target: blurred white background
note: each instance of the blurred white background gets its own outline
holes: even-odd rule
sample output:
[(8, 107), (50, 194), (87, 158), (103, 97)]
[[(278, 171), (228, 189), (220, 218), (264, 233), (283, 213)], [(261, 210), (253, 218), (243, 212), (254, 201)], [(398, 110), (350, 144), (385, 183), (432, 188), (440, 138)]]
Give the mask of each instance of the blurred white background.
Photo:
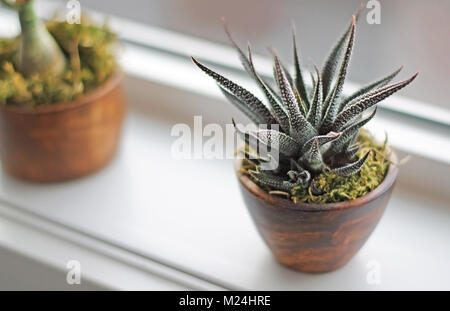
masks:
[[(311, 67), (312, 62), (320, 64), (337, 38), (351, 20), (351, 16), (361, 4), (362, 0), (342, 0), (338, 1), (322, 0), (226, 0), (154, 0), (150, 1), (134, 0), (80, 0), (82, 7), (87, 7), (131, 19), (138, 22), (154, 25), (223, 43), (228, 43), (220, 21), (221, 16), (226, 17), (234, 34), (244, 46), (250, 40), (255, 51), (266, 54), (268, 45), (275, 46), (286, 62), (292, 59), (291, 39), (291, 20), (297, 24), (298, 42), (304, 65)], [(349, 79), (359, 83), (365, 83), (391, 72), (401, 65), (405, 65), (404, 72), (401, 78), (420, 70), (420, 75), (413, 87), (407, 88), (401, 94), (435, 105), (450, 109), (446, 87), (449, 81), (450, 63), (450, 1), (436, 0), (381, 0), (381, 24), (368, 25), (364, 13), (360, 20)]]

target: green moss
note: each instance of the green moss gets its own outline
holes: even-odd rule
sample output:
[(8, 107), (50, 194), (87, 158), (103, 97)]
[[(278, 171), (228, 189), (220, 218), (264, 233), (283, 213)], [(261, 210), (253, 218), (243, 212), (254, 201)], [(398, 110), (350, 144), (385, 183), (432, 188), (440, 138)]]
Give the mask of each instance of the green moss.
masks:
[[(291, 193), (286, 195), (296, 203), (300, 202), (307, 203), (333, 203), (356, 199), (374, 190), (383, 180), (390, 164), (389, 160), (390, 156), (386, 145), (387, 141), (381, 144), (377, 142), (367, 130), (361, 129), (358, 140), (361, 146), (358, 152), (358, 158), (371, 150), (371, 154), (361, 171), (349, 177), (344, 177), (324, 172), (316, 177), (313, 182), (315, 188), (321, 190), (322, 195), (313, 195), (310, 188), (294, 187)], [(255, 164), (248, 160), (244, 160), (241, 171), (248, 175), (248, 170), (255, 170)], [(272, 191), (266, 187), (261, 187), (270, 193)]]
[(85, 93), (99, 86), (109, 78), (117, 69), (117, 65), (113, 51), (113, 45), (116, 41), (116, 36), (105, 26), (96, 26), (83, 17), (81, 24), (69, 24), (65, 22), (51, 21), (47, 23), (47, 28), (64, 52), (69, 62), (63, 76), (59, 78), (37, 74), (25, 79), (22, 74), (16, 71), (15, 61), (18, 50), (18, 38), (0, 39), (0, 104), (7, 104), (23, 106), (32, 106), (44, 104), (49, 104), (76, 99)]

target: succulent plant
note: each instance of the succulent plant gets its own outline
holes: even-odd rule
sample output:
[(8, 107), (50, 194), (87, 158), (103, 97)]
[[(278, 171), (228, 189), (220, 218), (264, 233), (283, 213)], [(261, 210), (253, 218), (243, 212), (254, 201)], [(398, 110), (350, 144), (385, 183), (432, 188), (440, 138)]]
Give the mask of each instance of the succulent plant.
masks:
[[(296, 45), (295, 29), (293, 29), (294, 63), (295, 74), (293, 78), (280, 60), (276, 52), (272, 51), (274, 62), (274, 76), (279, 92), (256, 72), (249, 44), (247, 55), (234, 41), (226, 25), (225, 30), (232, 44), (235, 48), (246, 71), (256, 82), (267, 100), (266, 104), (247, 90), (192, 58), (193, 62), (204, 72), (213, 78), (227, 99), (240, 110), (254, 123), (259, 126), (259, 130), (243, 131), (236, 127), (237, 131), (243, 136), (247, 143), (254, 141), (266, 147), (276, 147), (280, 155), (278, 168), (273, 170), (262, 170), (260, 164), (267, 160), (267, 155), (259, 153), (258, 146), (249, 146), (258, 153), (255, 160), (257, 169), (248, 172), (260, 184), (279, 191), (290, 192), (294, 186), (314, 187), (313, 179), (324, 171), (341, 176), (350, 176), (360, 171), (369, 156), (370, 151), (357, 159), (359, 129), (372, 119), (376, 112), (376, 104), (404, 87), (413, 81), (418, 73), (406, 80), (392, 85), (387, 85), (399, 72), (401, 68), (385, 77), (362, 88), (347, 97), (342, 92), (354, 43), (357, 15), (354, 15), (350, 25), (332, 49), (321, 70), (314, 66), (315, 75), (311, 75), (313, 87), (307, 87), (304, 77), (305, 73), (301, 67), (300, 60)], [(371, 108), (374, 110), (366, 116), (362, 114)], [(279, 130), (270, 129), (271, 125), (277, 125)], [(261, 124), (267, 128), (261, 130)]]
[(36, 15), (34, 8), (34, 0), (0, 0), (0, 3), (16, 11), (22, 32), (17, 37), (5, 38), (0, 38), (0, 105), (15, 105), (25, 107), (58, 103), (63, 103), (77, 98), (98, 87), (116, 72), (117, 64), (113, 46), (116, 42), (116, 35), (105, 25), (98, 25), (90, 20), (87, 16), (80, 15), (80, 23), (71, 23), (54, 19), (45, 22)]
[(21, 32), (19, 50), (19, 55), (16, 64), (18, 71), (26, 77), (29, 77), (34, 74), (44, 74), (56, 76), (61, 76), (64, 72), (67, 61), (63, 52), (54, 39), (47, 30), (43, 21), (37, 17), (34, 8), (34, 0), (1, 0), (1, 3), (10, 8), (17, 10), (21, 28)]

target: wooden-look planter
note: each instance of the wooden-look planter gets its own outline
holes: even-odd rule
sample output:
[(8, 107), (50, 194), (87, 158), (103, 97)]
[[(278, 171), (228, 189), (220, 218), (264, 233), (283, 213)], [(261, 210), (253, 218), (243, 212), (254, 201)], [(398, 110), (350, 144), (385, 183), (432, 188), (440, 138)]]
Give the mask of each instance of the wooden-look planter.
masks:
[(38, 182), (54, 182), (67, 180), (80, 177), (93, 172), (104, 166), (112, 158), (116, 151), (120, 134), (125, 112), (125, 104), (121, 74), (117, 73), (101, 86), (77, 100), (49, 105), (43, 105), (28, 109), (12, 106), (0, 106), (0, 158), (5, 171), (17, 177)]
[[(282, 264), (299, 271), (312, 273), (332, 271), (346, 264), (364, 244), (376, 226), (382, 215), (388, 202), (398, 174), (398, 168), (394, 165), (390, 165), (385, 179), (378, 187), (368, 194), (355, 200), (330, 204), (314, 204), (294, 203), (290, 200), (271, 195), (264, 191), (248, 177), (239, 172), (242, 161), (238, 159), (235, 163), (241, 190), (245, 203), (260, 234), (278, 261)], [(396, 163), (396, 156), (392, 152), (391, 160)]]

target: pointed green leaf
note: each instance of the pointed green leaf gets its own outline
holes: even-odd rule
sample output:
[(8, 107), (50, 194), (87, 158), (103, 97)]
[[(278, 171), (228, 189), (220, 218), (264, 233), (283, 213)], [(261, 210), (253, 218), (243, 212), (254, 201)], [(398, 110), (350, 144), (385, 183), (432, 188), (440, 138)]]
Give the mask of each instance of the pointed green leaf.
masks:
[(261, 142), (267, 146), (274, 148), (278, 150), (283, 154), (287, 156), (293, 156), (297, 155), (300, 151), (301, 147), (299, 143), (298, 143), (292, 138), (285, 134), (275, 130), (267, 129), (266, 130), (262, 129), (257, 131), (253, 133)]
[(319, 141), (317, 137), (316, 137), (311, 145), (311, 147), (308, 152), (305, 153), (301, 158), (302, 163), (304, 163), (307, 168), (308, 169), (312, 172), (317, 173), (321, 172), (324, 167), (324, 165), (322, 155), (320, 151)]
[[(344, 153), (344, 156), (349, 160), (353, 159), (357, 154), (360, 148), (360, 145), (358, 144), (351, 144), (350, 142), (350, 147), (347, 148)], [(355, 137), (357, 137), (356, 135)]]
[(318, 141), (319, 147), (324, 145), (325, 144), (336, 140), (341, 137), (342, 133), (339, 133), (331, 132), (326, 135), (322, 135), (316, 136), (311, 139), (304, 144), (302, 148), (302, 150), (304, 153), (311, 149), (312, 145), (316, 139)]
[(240, 135), (246, 143), (250, 145), (253, 150), (261, 151), (261, 145), (268, 151), (273, 149), (277, 150), (282, 154), (286, 156), (293, 156), (298, 155), (301, 149), (301, 145), (294, 140), (294, 139), (283, 133), (272, 129), (262, 129), (246, 131), (243, 131), (238, 128), (233, 119), (233, 124), (235, 128)]
[(398, 73), (402, 70), (403, 66), (398, 69), (389, 75), (368, 85), (364, 87), (363, 87), (346, 98), (344, 99), (340, 105), (340, 109), (339, 112), (346, 108), (346, 106), (350, 104), (355, 100), (360, 97), (374, 90), (384, 86), (388, 84), (392, 79), (396, 77)]
[[(312, 85), (312, 88), (309, 95), (310, 101), (311, 102), (314, 95), (315, 90), (316, 86), (317, 83), (315, 78), (313, 74), (311, 73), (313, 72), (310, 72), (310, 76)], [(308, 108), (311, 109), (311, 107)]]
[(301, 113), (300, 110), (299, 105), (296, 99), (293, 91), (288, 81), (285, 73), (282, 67), (277, 55), (274, 56), (275, 62), (275, 75), (278, 82), (282, 99), (288, 114), (289, 119), (290, 123), (290, 136), (292, 137), (300, 143), (302, 143), (309, 139), (311, 136), (315, 135), (315, 130), (312, 126)]
[(332, 124), (335, 119), (338, 112), (340, 106), (338, 100), (341, 95), (346, 76), (349, 63), (350, 60), (354, 42), (355, 31), (356, 21), (356, 17), (354, 16), (350, 31), (345, 53), (340, 68), (337, 80), (330, 94), (327, 98), (325, 102), (325, 112), (324, 117), (323, 124), (320, 131), (322, 133), (327, 133), (330, 129)]
[(255, 80), (262, 91), (266, 97), (274, 113), (274, 117), (275, 117), (282, 128), (287, 131), (289, 130), (287, 117), (286, 113), (282, 109), (282, 105), (281, 100), (278, 96), (273, 90), (268, 83), (263, 80), (257, 73), (254, 66), (251, 53), (251, 48), (249, 43), (248, 46), (248, 58), (245, 54), (240, 48), (233, 38), (229, 30), (225, 19), (223, 18), (222, 20), (224, 27), (226, 33), (229, 40), (237, 52), (241, 62), (244, 68), (251, 77)]
[(297, 48), (296, 37), (296, 33), (294, 23), (293, 25), (292, 35), (293, 39), (294, 58), (295, 76), (295, 87), (296, 87), (301, 98), (304, 104), (306, 109), (305, 108), (306, 112), (309, 109), (310, 105), (309, 100), (304, 81), (301, 67), (299, 54)]
[(248, 44), (248, 60), (249, 68), (260, 88), (266, 97), (270, 104), (274, 112), (274, 116), (278, 122), (281, 128), (284, 132), (289, 133), (290, 128), (289, 124), (289, 120), (287, 115), (282, 105), (274, 94), (270, 87), (263, 81), (257, 73), (254, 66), (252, 57), (251, 48)]
[(245, 103), (245, 102), (241, 100), (237, 97), (225, 89), (219, 84), (218, 85), (219, 89), (220, 89), (229, 102), (230, 102), (248, 117), (252, 122), (253, 123), (257, 125), (261, 122), (261, 119), (254, 114), (248, 107)]
[(345, 128), (344, 129), (340, 138), (334, 141), (331, 146), (330, 151), (335, 153), (338, 152), (342, 151), (346, 144), (352, 140), (358, 133), (360, 128), (361, 128), (366, 124), (375, 116), (377, 109), (377, 107), (375, 107), (374, 111), (367, 117), (360, 120), (350, 125)]
[(273, 189), (284, 191), (290, 193), (291, 189), (296, 185), (280, 177), (265, 173), (261, 172), (253, 171), (249, 171), (249, 174), (256, 180), (261, 184), (269, 187)]
[[(286, 66), (285, 66), (277, 55), (277, 53), (275, 49), (271, 47), (270, 46), (269, 51), (272, 54), (273, 58), (277, 57), (280, 65), (283, 70), (288, 82), (289, 82), (290, 87), (293, 88), (295, 84), (294, 85), (294, 80), (290, 74), (290, 73)], [(277, 68), (274, 65), (273, 70), (273, 74), (275, 78)]]
[(306, 117), (307, 113), (307, 109), (305, 104), (303, 100), (302, 100), (300, 95), (295, 85), (293, 85), (293, 91), (296, 99), (299, 105), (300, 113), (301, 111), (302, 115)]
[(324, 64), (322, 71), (323, 89), (323, 93), (326, 98), (329, 93), (332, 83), (335, 77), (337, 67), (339, 63), (339, 60), (343, 52), (345, 47), (345, 43), (350, 35), (353, 23), (353, 19), (352, 22), (345, 32), (341, 37), (336, 44), (332, 49)]
[[(191, 57), (194, 63), (203, 71), (208, 75), (212, 77), (218, 84), (236, 97), (247, 105), (248, 111), (254, 114), (253, 119), (257, 119), (259, 124), (277, 124), (275, 119), (267, 107), (256, 97), (251, 93), (244, 88), (236, 84), (230, 80), (215, 72), (199, 62), (195, 58)], [(245, 113), (247, 113), (240, 106), (236, 106), (240, 109)]]
[(229, 40), (235, 49), (238, 53), (239, 58), (245, 70), (251, 75), (252, 75), (252, 71), (250, 63), (245, 54), (240, 48), (236, 42), (233, 38), (226, 22), (225, 18), (222, 18), (222, 22), (224, 27), (224, 29)]
[(322, 115), (322, 106), (323, 102), (322, 89), (322, 82), (319, 71), (316, 66), (314, 66), (317, 76), (317, 82), (315, 88), (314, 93), (309, 111), (308, 113), (307, 120), (313, 127), (318, 128), (320, 124)]
[(329, 172), (340, 176), (346, 176), (344, 177), (350, 176), (360, 171), (360, 170), (367, 160), (370, 154), (370, 151), (357, 161), (331, 170)]
[(404, 81), (388, 86), (376, 90), (371, 92), (364, 96), (356, 102), (350, 105), (341, 112), (337, 117), (332, 126), (332, 131), (338, 131), (342, 129), (349, 121), (360, 114), (367, 109), (378, 103), (404, 87), (413, 81), (417, 77), (418, 73), (417, 73), (410, 78)]

